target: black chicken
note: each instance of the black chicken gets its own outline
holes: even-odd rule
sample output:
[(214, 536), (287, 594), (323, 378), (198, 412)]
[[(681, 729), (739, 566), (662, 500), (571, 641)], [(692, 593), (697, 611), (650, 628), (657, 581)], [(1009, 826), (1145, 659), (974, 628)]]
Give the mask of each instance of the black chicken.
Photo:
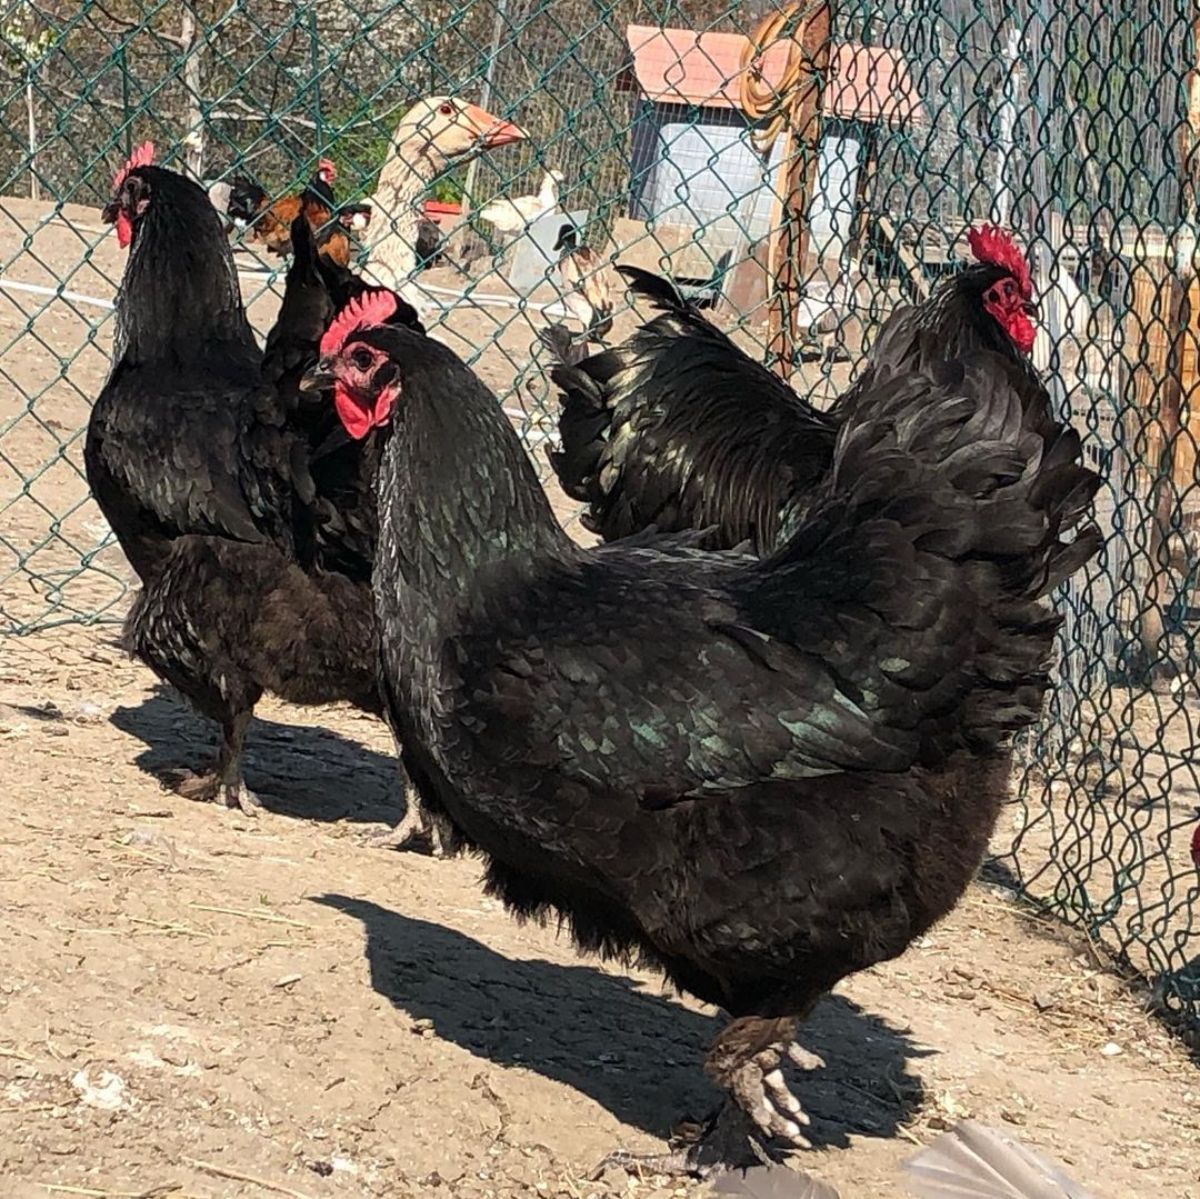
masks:
[(561, 360), (551, 375), (563, 392), (560, 425), (562, 451), (550, 453), (551, 464), (566, 493), (587, 506), (581, 522), (608, 542), (652, 527), (662, 530), (705, 529), (710, 548), (729, 548), (748, 539), (758, 553), (771, 549), (805, 510), (813, 485), (827, 472), (838, 427), (862, 396), (870, 394), (877, 378), (985, 348), (1027, 368), (1035, 331), (1030, 316), (1032, 286), (1027, 264), (1011, 237), (997, 229), (981, 228), (970, 232), (970, 244), (979, 261), (941, 285), (927, 303), (897, 310), (883, 326), (862, 375), (827, 414), (819, 411), (763, 366), (754, 361), (661, 278), (633, 267), (619, 267), (635, 292), (650, 299), (663, 312), (635, 332), (623, 345), (578, 362), (564, 358), (561, 337), (550, 344)]
[(797, 497), (806, 497), (829, 469), (837, 426), (762, 365), (754, 361), (662, 279), (635, 267), (618, 267), (635, 291), (653, 300), (664, 312), (634, 333), (623, 345), (577, 362), (555, 329), (542, 338), (560, 360), (551, 375), (563, 391), (560, 427), (562, 450), (548, 455), (566, 494), (587, 506), (580, 521), (608, 542), (652, 527), (662, 532), (703, 529), (710, 548), (730, 548), (748, 540), (758, 552), (775, 545), (786, 510)]
[[(306, 371), (318, 361), (320, 343), (337, 314), (371, 290), (357, 274), (320, 252), (309, 222), (302, 215), (294, 220), (290, 236), (294, 248), (279, 316), (267, 339), (261, 374), (283, 400), (290, 427), (308, 449), (307, 463), (315, 494), (313, 539), (316, 558), (325, 570), (335, 570), (364, 585), (370, 581), (376, 534), (374, 483), (387, 430), (385, 425), (365, 438), (352, 438), (326, 397), (302, 390), (299, 384)], [(389, 321), (425, 333), (413, 306), (398, 298)]]
[[(153, 148), (145, 145), (118, 174), (104, 219), (116, 225), (121, 244), (132, 246), (118, 298), (114, 366), (89, 420), (84, 459), (91, 490), (143, 585), (125, 625), (131, 651), (222, 727), (222, 745), (213, 770), (178, 782), (182, 795), (242, 805), (252, 801), (241, 789), (240, 754), (253, 707), (265, 689), (300, 704), (344, 700), (379, 713), (376, 630), (368, 582), (374, 535), (374, 502), (364, 505), (363, 527), (348, 530), (338, 486), (352, 493), (363, 475), (326, 465), (329, 448), (318, 444), (328, 411), (305, 418), (294, 385), (299, 373), (313, 362), (333, 303), (310, 292), (309, 258), (303, 255), (290, 284), (266, 369), (245, 315), (233, 262), (218, 216), (200, 187), (172, 171), (153, 166)], [(311, 234), (305, 227), (303, 241), (311, 253)], [(339, 429), (339, 445), (351, 443)]]
[(1053, 420), (1046, 395), (1030, 374), (985, 350), (944, 362), (928, 351), (913, 369), (876, 385), (838, 435), (831, 466), (794, 537), (768, 558), (706, 552), (654, 535), (585, 550), (561, 531), (518, 438), (491, 393), (447, 348), (401, 329), (370, 328), (367, 321), (317, 367), (314, 386), (334, 377), (360, 413), (398, 412), (380, 475), (380, 535), (374, 579), (387, 703), (421, 797), (458, 841), (486, 855), (488, 887), (521, 916), (562, 915), (580, 947), (655, 964), (680, 988), (727, 1010), (732, 1019), (710, 1048), (705, 1068), (731, 1100), (681, 1164), (694, 1170), (741, 1154), (752, 1128), (800, 1145), (806, 1118), (778, 1069), (783, 1058), (818, 1064), (791, 1044), (798, 1022), (840, 978), (896, 955), (958, 901), (982, 857), (1008, 782), (1011, 733), (1036, 721), (1049, 685), (1056, 616), (1048, 595), (1096, 552), (1100, 539), (1083, 515), (1099, 480), (1080, 464), (1079, 436)]

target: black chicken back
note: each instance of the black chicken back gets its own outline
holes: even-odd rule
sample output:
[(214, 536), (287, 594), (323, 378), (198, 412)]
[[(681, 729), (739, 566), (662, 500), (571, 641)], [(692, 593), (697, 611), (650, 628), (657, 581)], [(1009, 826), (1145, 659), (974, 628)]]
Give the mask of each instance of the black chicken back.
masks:
[(635, 291), (653, 300), (663, 311), (620, 346), (575, 363), (563, 361), (550, 373), (563, 394), (559, 426), (563, 450), (549, 454), (551, 463), (566, 493), (587, 506), (581, 522), (608, 542), (654, 527), (662, 532), (705, 529), (710, 548), (728, 548), (748, 540), (759, 553), (775, 545), (785, 527), (803, 513), (809, 492), (828, 470), (837, 425), (798, 396), (774, 374), (748, 356), (662, 279), (633, 267), (619, 267)]
[(635, 292), (651, 300), (664, 313), (636, 331), (622, 347), (576, 363), (559, 355), (561, 364), (551, 375), (563, 390), (560, 430), (562, 450), (549, 456), (566, 493), (587, 506), (581, 522), (608, 542), (646, 527), (714, 529), (708, 544), (722, 548), (748, 536), (759, 553), (774, 547), (804, 514), (812, 490), (828, 468), (835, 433), (884, 382), (910, 371), (926, 372), (939, 362), (983, 351), (1000, 355), (1036, 388), (1038, 379), (1029, 359), (987, 309), (985, 296), (1016, 270), (1025, 288), (1029, 278), (1014, 244), (1003, 263), (980, 261), (940, 284), (924, 304), (897, 309), (885, 323), (857, 380), (826, 413), (820, 413), (762, 365), (753, 361), (682, 298), (666, 280), (633, 267), (619, 267)]

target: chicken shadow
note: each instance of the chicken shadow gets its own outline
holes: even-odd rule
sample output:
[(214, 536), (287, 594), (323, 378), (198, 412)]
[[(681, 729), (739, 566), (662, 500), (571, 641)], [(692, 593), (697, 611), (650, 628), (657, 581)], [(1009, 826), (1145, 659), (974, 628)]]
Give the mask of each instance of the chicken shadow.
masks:
[[(325, 728), (295, 727), (255, 717), (248, 732), (244, 765), (246, 782), (270, 812), (299, 819), (395, 824), (404, 815), (403, 777), (396, 759)], [(116, 728), (141, 740), (148, 747), (135, 758), (137, 767), (156, 778), (174, 767), (204, 768), (211, 762), (216, 748), (216, 726), (196, 714), (164, 686), (158, 686), (148, 699), (136, 706), (116, 707), (110, 720)]]
[[(366, 954), (375, 991), (414, 1018), (431, 1020), (436, 1035), (500, 1066), (521, 1066), (590, 1096), (622, 1122), (664, 1139), (681, 1118), (701, 1119), (713, 1110), (721, 1098), (702, 1073), (702, 1057), (723, 1021), (637, 989), (635, 982), (588, 965), (566, 966), (542, 960), (512, 960), (457, 931), (388, 910), (368, 901), (328, 893), (312, 900), (361, 921), (366, 931)], [(806, 1133), (815, 1146), (848, 1147), (851, 1134), (889, 1138), (924, 1102), (924, 1085), (907, 1068), (908, 1059), (929, 1055), (901, 1032), (839, 995), (825, 998), (801, 1029), (801, 1044), (824, 1057), (827, 1067), (796, 1079), (796, 1091), (813, 1121)]]

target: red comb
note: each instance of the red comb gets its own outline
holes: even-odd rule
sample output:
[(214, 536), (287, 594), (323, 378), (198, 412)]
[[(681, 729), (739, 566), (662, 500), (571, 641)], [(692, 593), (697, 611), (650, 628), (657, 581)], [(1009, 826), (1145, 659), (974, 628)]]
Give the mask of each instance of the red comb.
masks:
[(397, 296), (389, 290), (382, 289), (364, 293), (349, 302), (337, 316), (322, 337), (319, 351), (322, 358), (340, 352), (352, 333), (361, 330), (380, 326), (393, 316), (397, 308)]
[(318, 173), (329, 176), (327, 182), (331, 183), (336, 180), (337, 173), (335, 165), (332, 161), (327, 158), (320, 158), (318, 166)]
[(122, 168), (115, 175), (113, 181), (113, 192), (118, 191), (131, 171), (137, 168), (152, 165), (155, 157), (155, 148), (153, 142), (145, 141), (134, 149)]
[(1032, 295), (1032, 281), (1027, 261), (1011, 234), (995, 225), (983, 225), (968, 230), (967, 238), (971, 251), (979, 262), (999, 267), (1013, 276), (1022, 294), (1027, 298)]

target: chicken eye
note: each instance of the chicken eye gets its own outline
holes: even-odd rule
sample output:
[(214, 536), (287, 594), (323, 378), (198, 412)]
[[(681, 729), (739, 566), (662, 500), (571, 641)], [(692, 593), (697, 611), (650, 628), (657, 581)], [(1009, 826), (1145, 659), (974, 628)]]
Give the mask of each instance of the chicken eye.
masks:
[(351, 357), (352, 362), (355, 368), (361, 371), (365, 371), (369, 370), (373, 362), (373, 358), (371, 354), (363, 348), (354, 352)]
[(447, 116), (452, 115), (454, 110), (452, 105), (447, 102), (440, 106), (439, 111), (442, 115)]

